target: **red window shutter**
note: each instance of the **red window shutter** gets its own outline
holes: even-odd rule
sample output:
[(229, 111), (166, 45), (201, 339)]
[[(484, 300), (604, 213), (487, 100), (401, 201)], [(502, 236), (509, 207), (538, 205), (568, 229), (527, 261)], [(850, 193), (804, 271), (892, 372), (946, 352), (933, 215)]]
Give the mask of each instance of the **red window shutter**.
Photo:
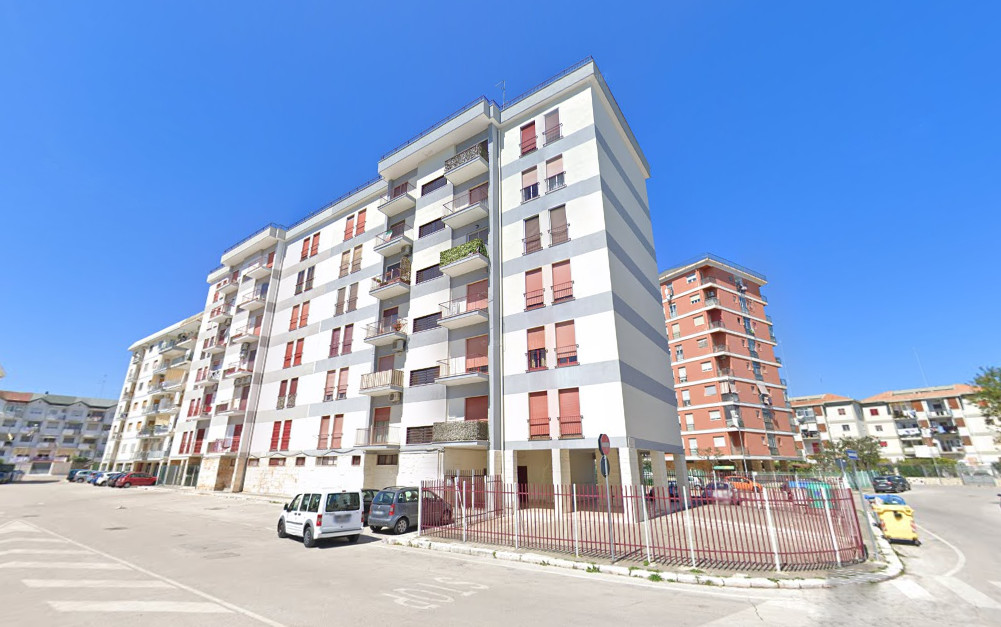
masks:
[(299, 260), (304, 260), (308, 258), (309, 254), (310, 242), (310, 238), (308, 237), (302, 241), (301, 259)]
[(579, 393), (579, 388), (572, 388), (568, 389), (561, 389), (558, 391), (559, 397), (560, 417), (575, 417), (580, 416)]
[(267, 263), (267, 267), (269, 268), (273, 267), (275, 252), (273, 251), (268, 254)]
[(343, 336), (342, 354), (349, 354), (352, 352), (353, 336), (353, 324), (349, 324), (344, 327)]
[(530, 419), (539, 419), (548, 417), (548, 394), (546, 391), (529, 393), (529, 415)]
[(184, 454), (186, 449), (187, 439), (188, 441), (189, 432), (183, 432), (179, 447), (179, 453)]
[(239, 449), (240, 440), (242, 436), (243, 424), (236, 424), (234, 428), (231, 445), (231, 450), (234, 451)]
[(294, 349), (294, 342), (288, 342), (286, 346), (285, 356), (283, 366), (285, 368), (291, 368)]
[(570, 262), (569, 260), (561, 262), (554, 263), (552, 267), (553, 285), (559, 285), (571, 282)]
[(339, 414), (334, 416), (333, 426), (331, 434), (331, 440), (330, 444), (331, 448), (341, 448), (341, 442), (343, 426), (343, 415)]
[(466, 367), (467, 371), (486, 371), (487, 365), (487, 355), (489, 340), (487, 335), (478, 336), (466, 339)]
[(547, 142), (552, 141), (558, 138), (557, 134), (557, 130), (559, 127), (559, 111), (558, 109), (546, 114), (544, 118), (545, 131), (547, 138)]
[(355, 236), (365, 233), (366, 215), (366, 211), (367, 210), (363, 209), (358, 212), (357, 216), (357, 220), (355, 230)]
[(201, 412), (201, 407), (202, 399), (198, 398), (200, 399), (196, 399), (195, 411), (195, 415), (198, 416)]
[(346, 394), (347, 389), (348, 385), (348, 368), (343, 368), (339, 370), (338, 381), (338, 395)]
[(327, 371), (324, 392), (324, 400), (332, 399), (336, 385), (336, 379), (337, 373), (335, 370)]
[(467, 301), (466, 306), (466, 311), (475, 311), (487, 308), (487, 302), (488, 280), (485, 280), (474, 283), (467, 284), (466, 297)]
[(525, 272), (525, 289), (526, 309), (544, 306), (544, 295), (542, 269), (538, 268)]
[(395, 364), (395, 357), (392, 355), (388, 355), (379, 357), (377, 364), (377, 372), (382, 372), (392, 370)]
[(293, 365), (300, 365), (302, 360), (303, 347), (304, 343), (304, 339), (300, 339), (296, 341), (294, 357)]
[(548, 178), (556, 175), (564, 171), (562, 159), (562, 155), (560, 155), (546, 162), (546, 177)]
[(206, 410), (210, 410), (214, 396), (214, 393), (209, 393), (205, 395), (204, 406)]
[(535, 123), (533, 122), (522, 127), (521, 128), (521, 154), (524, 154), (536, 148), (536, 136)]
[(374, 412), (373, 421), (377, 423), (382, 422), (389, 423), (391, 416), (391, 407), (381, 407), (375, 409)]
[(280, 398), (286, 396), (286, 393), (288, 381), (287, 380), (283, 380), (280, 382), (279, 395), (278, 395)]
[(341, 329), (336, 327), (332, 332), (331, 336), (329, 356), (333, 357), (339, 354), (340, 337)]
[(566, 322), (556, 323), (555, 327), (556, 335), (556, 347), (559, 348), (571, 347), (576, 346), (574, 321), (568, 321)]
[(273, 423), (273, 428), (269, 450), (274, 451), (278, 450), (280, 440), (281, 426), (281, 421), (277, 421)]
[(327, 444), (329, 427), (330, 416), (321, 416), (320, 427), (318, 438), (318, 449), (326, 448)]
[(347, 218), (345, 229), (344, 240), (346, 241), (352, 238), (354, 234), (354, 216), (352, 215)]
[(536, 350), (545, 348), (545, 327), (535, 327), (527, 330), (527, 340), (528, 350)]
[(465, 420), (470, 421), (478, 421), (487, 420), (488, 414), (488, 396), (479, 396), (477, 397), (467, 397), (465, 400)]
[(320, 237), (320, 232), (313, 234), (312, 238), (310, 250), (310, 256), (316, 255), (318, 252)]
[(289, 382), (289, 395), (296, 395), (297, 391), (298, 378), (292, 378)]
[(202, 446), (204, 438), (205, 433), (205, 429), (204, 428), (198, 429), (196, 433), (195, 448), (194, 453), (201, 453), (203, 446)]
[(299, 312), (300, 306), (296, 304), (292, 309), (289, 326), (289, 330), (295, 330), (297, 327), (299, 316)]
[(280, 450), (284, 451), (288, 450), (291, 433), (292, 420), (285, 420), (282, 431), (280, 447)]
[(311, 302), (307, 301), (302, 304), (298, 327), (299, 326), (301, 328), (307, 325), (308, 321), (308, 317), (309, 311), (310, 303)]

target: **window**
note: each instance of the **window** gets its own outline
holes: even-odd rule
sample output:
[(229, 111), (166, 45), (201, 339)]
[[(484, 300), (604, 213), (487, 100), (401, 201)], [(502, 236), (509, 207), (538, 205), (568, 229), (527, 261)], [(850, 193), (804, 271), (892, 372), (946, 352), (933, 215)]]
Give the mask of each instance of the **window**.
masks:
[(393, 199), (403, 195), (409, 192), (411, 188), (410, 183), (406, 181), (400, 183), (393, 188), (390, 198)]
[(356, 272), (361, 269), (362, 261), (362, 245), (357, 245), (359, 246), (355, 246), (352, 252), (351, 265), (350, 272)]
[(556, 141), (562, 137), (561, 129), (561, 125), (559, 121), (559, 110), (557, 109), (545, 114), (544, 125), (545, 129), (544, 134), (545, 145), (548, 145)]
[(680, 338), (681, 334), (680, 328), (680, 324), (676, 323), (671, 325), (671, 331), (672, 339), (676, 339)]
[(354, 466), (360, 466), (361, 464), (361, 456), (359, 455), (353, 455), (351, 461), (351, 465)]
[(675, 353), (676, 361), (679, 361), (684, 359), (684, 355), (683, 348), (682, 346), (677, 346), (675, 350)]
[(695, 283), (697, 280), (697, 274), (693, 273), (693, 274), (687, 276), (686, 279), (686, 283), (689, 284)]
[[(305, 466), (305, 464), (306, 458), (303, 456), (299, 456), (301, 457), (296, 457), (295, 461), (295, 465), (298, 466)], [(311, 510), (309, 511), (313, 511), (315, 510)]]
[(295, 288), (295, 294), (299, 294), (303, 291), (305, 279), (305, 270), (303, 270), (298, 272), (297, 277)]
[(545, 327), (538, 327), (527, 329), (527, 368), (528, 372), (543, 370), (547, 369), (545, 341)]
[(700, 365), (702, 373), (703, 372), (709, 372), (713, 371), (712, 362), (702, 362)]
[(398, 454), (381, 454), (377, 456), (377, 465), (383, 466), (387, 465), (394, 466), (398, 465)]
[(844, 432), (849, 432), (851, 429), (850, 425), (844, 424), (846, 425), (841, 425), (843, 433)]
[(520, 133), (521, 141), (520, 145), (522, 157), (523, 156), (537, 149), (537, 139), (535, 123), (534, 121), (520, 128)]
[(366, 209), (363, 209), (358, 212), (356, 220), (355, 231), (355, 236), (361, 235), (365, 232), (366, 218)]
[(691, 405), (690, 394), (690, 390), (683, 390), (681, 393), (682, 401), (682, 405), (687, 407)]
[(341, 256), (339, 274), (339, 278), (343, 278), (349, 273), (350, 265), (350, 259), (351, 251), (344, 251)]
[(876, 425), (876, 431), (882, 433), (883, 429), (883, 425)]
[(438, 321), (441, 317), (441, 313), (439, 311), (438, 313), (422, 316), (414, 319), (413, 324), (413, 331), (414, 333), (435, 328), (438, 326)]
[(568, 226), (565, 206), (560, 206), (550, 210), (549, 214), (550, 220), (550, 246), (554, 246), (569, 241)]
[(270, 458), (268, 464), (271, 467), (285, 466), (286, 458)]
[(311, 242), (310, 247), (309, 256), (314, 256), (318, 254), (320, 238), (320, 234), (321, 233), (317, 232), (310, 238)]
[(341, 437), (344, 433), (344, 414), (337, 414), (334, 418), (334, 427), (330, 432), (330, 448), (341, 448)]
[(316, 461), (316, 465), (321, 466), (336, 466), (337, 458), (336, 456), (331, 456), (327, 457), (319, 457)]
[(339, 355), (339, 350), (341, 330), (340, 328), (336, 328), (332, 330), (329, 351), (329, 356), (332, 357)]
[(878, 416), (879, 412), (878, 408), (870, 408), (869, 411), (871, 416)]
[(847, 414), (845, 408), (838, 408), (837, 413), (842, 416)]
[(423, 196), (443, 187), (446, 185), (447, 181), (443, 175), (426, 183), (422, 185), (421, 191), (421, 195)]
[(346, 355), (352, 353), (353, 335), (353, 324), (349, 324), (344, 327), (343, 334), (343, 343), (341, 349), (341, 354)]
[[(336, 385), (336, 377), (337, 373), (334, 369), (326, 372), (326, 376), (323, 400), (326, 402), (334, 400)], [(326, 430), (324, 422), (327, 418), (321, 419), (321, 436), (325, 441), (326, 435)]]
[(530, 439), (550, 439), (550, 422), (548, 404), (548, 392), (544, 391), (529, 393), (529, 424), (530, 430), (529, 435)]
[(442, 230), (445, 228), (444, 222), (440, 217), (419, 227), (418, 237), (422, 238)]
[(526, 302), (525, 309), (530, 310), (542, 307), (544, 306), (544, 293), (542, 271), (541, 267), (525, 272), (525, 298)]
[(258, 467), (259, 465), (259, 461), (261, 461), (257, 458), (249, 458), (247, 464), (248, 467)]
[(434, 383), (439, 374), (439, 366), (413, 370), (410, 371), (410, 380), (409, 384), (411, 387), (420, 385), (424, 385)]
[(709, 348), (708, 347), (708, 339), (706, 338), (701, 338), (697, 340), (697, 347), (701, 349)]
[(345, 227), (344, 237), (344, 241), (351, 239), (354, 235), (354, 225), (355, 215), (347, 216)]
[(669, 314), (672, 318), (676, 316), (677, 315), (677, 311), (676, 304), (672, 303), (670, 304), (669, 305)]
[(709, 417), (710, 421), (717, 421), (721, 420), (721, 412), (718, 410), (710, 410), (709, 413)]
[(702, 301), (701, 300), (701, 296), (698, 294), (693, 294), (690, 298), (690, 303), (693, 304), (697, 304)]
[(357, 298), (359, 287), (359, 283), (354, 283), (349, 286), (346, 307), (346, 312), (354, 312), (357, 308)]
[(292, 365), (295, 366), (301, 365), (304, 342), (304, 338), (303, 338), (296, 341), (295, 347), (294, 358)]
[(563, 165), (562, 155), (558, 155), (552, 159), (546, 161), (546, 189), (547, 193), (553, 192), (565, 187), (565, 175)]
[(704, 393), (706, 397), (716, 396), (716, 385), (708, 385), (704, 387)]
[(308, 318), (310, 305), (310, 301), (305, 301), (301, 307), (300, 317), (298, 323), (298, 327), (302, 328), (308, 325)]
[(344, 511), (351, 512), (357, 511), (361, 508), (361, 504), (358, 492), (345, 492), (341, 493), (333, 493), (327, 495), (325, 506), (325, 510), (327, 513)]
[(679, 382), (684, 383), (688, 381), (687, 375), (687, 371), (686, 367), (679, 367), (678, 372), (678, 376)]
[(552, 279), (553, 305), (573, 300), (573, 282), (571, 276), (570, 260), (563, 261), (552, 264)]
[(307, 259), (309, 256), (311, 237), (307, 237), (302, 241), (301, 254), (300, 261)]
[(442, 273), (438, 264), (417, 271), (416, 276), (416, 283), (418, 284), (429, 281), (442, 276)]
[(523, 220), (525, 237), (524, 240), (524, 254), (529, 254), (538, 251), (542, 249), (542, 242), (541, 237), (539, 216), (534, 216)]
[(574, 321), (569, 321), (555, 323), (556, 343), (556, 366), (560, 367), (573, 366), (578, 364), (577, 350), (578, 346), (576, 342)]
[(696, 326), (700, 326), (704, 325), (704, 318), (702, 315), (698, 315), (693, 318), (693, 324)]
[(724, 441), (723, 436), (719, 435), (715, 436), (713, 436), (713, 446), (714, 446), (718, 448), (724, 446), (725, 442)]
[(288, 368), (292, 366), (292, 361), (294, 353), (294, 341), (291, 341), (286, 344), (286, 348), (285, 353), (283, 364), (283, 368)]
[[(273, 428), (271, 437), (269, 451), (277, 451), (280, 442), (281, 428), (281, 421), (275, 421), (273, 424)], [(183, 442), (182, 445), (183, 448)]]
[(688, 441), (689, 451), (691, 456), (696, 456), (698, 451), (697, 438), (690, 438)]
[(522, 202), (527, 202), (538, 197), (539, 191), (537, 168), (534, 167), (522, 172)]
[(694, 430), (694, 415), (689, 413), (690, 414), (685, 414), (686, 430), (690, 431)]
[(337, 399), (342, 400), (346, 398), (348, 385), (349, 368), (345, 367), (340, 369), (338, 379)]
[(285, 420), (282, 429), (280, 446), (279, 450), (283, 451), (287, 451), (289, 447), (289, 443), (291, 434), (292, 420)]
[(464, 419), (467, 421), (484, 421), (488, 419), (488, 411), (489, 401), (488, 396), (477, 396), (475, 397), (467, 397), (465, 400), (465, 410)]

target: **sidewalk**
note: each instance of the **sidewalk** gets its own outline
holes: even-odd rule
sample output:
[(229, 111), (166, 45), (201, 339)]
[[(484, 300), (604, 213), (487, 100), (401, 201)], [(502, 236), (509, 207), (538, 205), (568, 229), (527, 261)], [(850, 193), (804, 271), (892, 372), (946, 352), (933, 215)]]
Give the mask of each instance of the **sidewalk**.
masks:
[(400, 536), (385, 537), (382, 542), (391, 545), (465, 555), (487, 559), (495, 559), (599, 573), (641, 578), (653, 581), (740, 588), (818, 589), (866, 583), (877, 583), (894, 578), (902, 572), (902, 564), (889, 542), (879, 536), (877, 542), (882, 559), (826, 572), (826, 576), (810, 573), (815, 576), (800, 576), (806, 573), (788, 572), (776, 572), (711, 574), (699, 569), (687, 569), (659, 570), (656, 564), (637, 566), (619, 566), (606, 561), (581, 561), (554, 554), (520, 551), (507, 547), (493, 547), (425, 538), (410, 533)]
[(243, 493), (237, 493), (221, 491), (215, 491), (199, 490), (191, 486), (182, 486), (157, 484), (146, 488), (155, 491), (159, 490), (168, 491), (185, 494), (193, 496), (210, 496), (235, 500), (252, 501), (281, 505), (287, 504), (290, 497), (283, 495), (266, 495)]

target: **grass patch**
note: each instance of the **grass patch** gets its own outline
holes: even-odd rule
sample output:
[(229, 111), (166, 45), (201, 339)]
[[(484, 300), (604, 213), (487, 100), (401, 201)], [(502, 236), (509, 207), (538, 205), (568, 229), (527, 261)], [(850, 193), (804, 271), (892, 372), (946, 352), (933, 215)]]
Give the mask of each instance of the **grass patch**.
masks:
[(705, 574), (705, 571), (699, 569), (693, 568), (688, 570), (690, 571), (688, 572), (695, 574)]
[(663, 577), (658, 573), (654, 572), (656, 573), (652, 573), (646, 578), (650, 581), (655, 582), (659, 582), (663, 581)]
[(591, 564), (591, 565), (587, 567), (586, 572), (589, 573), (599, 573), (600, 569), (595, 564)]

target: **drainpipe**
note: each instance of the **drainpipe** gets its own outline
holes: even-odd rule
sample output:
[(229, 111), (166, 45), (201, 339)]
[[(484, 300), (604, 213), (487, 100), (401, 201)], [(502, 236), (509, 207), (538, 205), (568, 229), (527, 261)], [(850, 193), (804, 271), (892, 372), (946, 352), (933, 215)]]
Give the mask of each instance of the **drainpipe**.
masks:
[[(489, 248), (491, 262), (489, 276), (493, 288), (491, 292), (493, 297), (489, 303), (490, 320), (489, 324), (490, 344), (490, 394), (492, 398), (488, 419), (490, 432), (489, 437), (488, 466), (494, 474), (504, 475), (505, 454), (504, 427), (503, 421), (504, 389), (502, 364), (503, 360), (503, 321), (502, 316), (503, 294), (503, 284), (501, 268), (501, 244), (502, 232), (500, 194), (501, 179), (499, 158), (500, 148), (499, 124), (491, 123), (488, 132), (488, 164), (490, 193), (488, 211), (488, 220), (491, 244)], [(495, 114), (499, 121), (500, 113), (495, 104), (491, 104), (491, 119)], [(500, 457), (499, 464), (494, 460), (498, 453)]]

